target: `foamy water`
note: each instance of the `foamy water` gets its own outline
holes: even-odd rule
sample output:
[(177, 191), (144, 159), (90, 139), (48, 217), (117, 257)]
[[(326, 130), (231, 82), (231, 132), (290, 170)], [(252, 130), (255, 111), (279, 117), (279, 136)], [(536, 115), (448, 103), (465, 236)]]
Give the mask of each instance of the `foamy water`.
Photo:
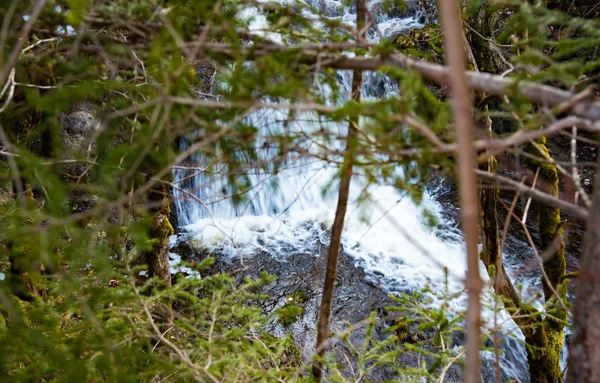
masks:
[[(416, 206), (409, 198), (401, 196), (390, 186), (372, 187), (373, 202), (366, 202), (364, 207), (351, 202), (345, 223), (343, 239), (344, 251), (354, 257), (373, 276), (383, 276), (382, 285), (390, 284), (389, 289), (424, 287), (428, 284), (441, 284), (444, 280), (444, 268), (448, 271), (452, 284), (456, 290), (462, 289), (462, 280), (466, 269), (462, 242), (443, 241), (436, 236), (435, 229), (427, 227), (422, 214), (424, 207), (435, 213), (441, 207), (428, 196), (423, 207)], [(324, 245), (328, 245), (328, 235), (324, 228), (330, 228), (335, 214), (335, 198), (325, 198), (311, 207), (307, 207), (298, 201), (290, 205), (283, 214), (271, 215), (245, 215), (234, 218), (203, 218), (185, 227), (203, 247), (234, 257), (251, 255), (261, 251), (280, 256), (288, 256), (294, 253), (320, 254), (317, 240)], [(310, 185), (308, 190), (319, 191), (318, 185)], [(351, 185), (355, 195), (359, 189), (356, 185)]]
[[(319, 255), (321, 247), (329, 244), (328, 230), (333, 221), (337, 199), (334, 177), (336, 169), (312, 157), (289, 154), (283, 168), (275, 175), (267, 169), (249, 175), (252, 182), (247, 201), (235, 207), (227, 197), (231, 190), (221, 175), (201, 173), (181, 184), (187, 192), (195, 195), (197, 200), (191, 199), (183, 193), (175, 191), (175, 205), (180, 225), (189, 233), (185, 237), (204, 249), (235, 258), (251, 257), (260, 252), (292, 260), (295, 253)], [(441, 191), (437, 186), (428, 189), (419, 207), (394, 187), (385, 185), (369, 185), (359, 173), (351, 184), (350, 201), (342, 238), (343, 250), (355, 259), (357, 265), (365, 268), (368, 278), (390, 292), (422, 290), (426, 286), (442, 290), (447, 276), (451, 292), (463, 291), (466, 268), (466, 258), (462, 236), (456, 228), (456, 223), (444, 218), (441, 205), (436, 198)], [(300, 114), (295, 121), (288, 121), (288, 110), (260, 110), (248, 116), (246, 122), (258, 126), (267, 143), (269, 135), (277, 135), (285, 130), (304, 133), (308, 138), (321, 128), (344, 137), (347, 126), (323, 121), (311, 113)], [(502, 332), (515, 334), (508, 338), (505, 348), (517, 357), (503, 358), (501, 362), (504, 374), (511, 379), (528, 380), (525, 350), (514, 322), (502, 311), (496, 319), (503, 323)], [(388, 38), (421, 25), (417, 14), (402, 19), (380, 14), (377, 28), (369, 33), (369, 38), (376, 42), (381, 36)], [(363, 98), (397, 97), (397, 87), (385, 78), (366, 72), (363, 87)], [(255, 8), (249, 7), (239, 15), (258, 34), (280, 43), (285, 41), (285, 37), (268, 30), (267, 19)], [(326, 14), (351, 25), (355, 23), (355, 15), (338, 1), (325, 0)], [(258, 143), (259, 157), (267, 160), (278, 155), (277, 149)], [(351, 72), (340, 71), (337, 76), (342, 89), (350, 93)], [(315, 142), (307, 142), (305, 148), (308, 153), (317, 154), (324, 150)], [(464, 310), (467, 302), (464, 297), (453, 301), (455, 313)], [(203, 157), (196, 156), (190, 165), (201, 167), (208, 165)], [(190, 171), (174, 171), (174, 182), (190, 175)], [(426, 221), (425, 210), (436, 218), (437, 225), (429, 226)], [(489, 309), (482, 314), (486, 323), (493, 323), (494, 315)], [(316, 84), (327, 99), (330, 91), (326, 86)], [(522, 281), (527, 287), (538, 283), (532, 278)], [(334, 142), (328, 147), (343, 148), (343, 142)], [(481, 275), (487, 280), (487, 272), (481, 263)], [(507, 253), (509, 274), (514, 270)], [(311, 5), (320, 9), (320, 1), (314, 0)], [(370, 7), (378, 6), (378, 1), (370, 1)], [(485, 361), (492, 357), (487, 353), (482, 353)], [(489, 288), (484, 299), (491, 300)]]
[[(346, 218), (342, 240), (343, 251), (355, 258), (357, 266), (364, 267), (368, 278), (388, 292), (407, 292), (420, 290), (427, 287), (441, 291), (447, 286), (451, 293), (463, 291), (463, 279), (467, 268), (463, 240), (454, 230), (444, 228), (453, 227), (455, 223), (444, 221), (441, 212), (441, 205), (427, 193), (423, 206), (417, 206), (406, 197), (402, 197), (391, 187), (373, 187), (374, 202), (361, 207), (351, 202)], [(204, 218), (184, 227), (191, 237), (187, 239), (206, 250), (240, 260), (261, 253), (293, 261), (295, 254), (311, 254), (318, 258), (321, 253), (321, 246), (329, 246), (329, 232), (335, 213), (335, 198), (324, 198), (319, 206), (302, 209), (300, 203), (293, 204), (281, 215), (244, 215), (234, 218)], [(504, 374), (508, 377), (525, 381), (527, 377), (526, 356), (521, 334), (516, 325), (503, 311), (495, 317), (503, 334), (514, 334), (507, 339), (505, 347), (514, 354), (512, 358), (501, 357), (501, 364)], [(449, 312), (460, 313), (466, 308), (466, 293), (450, 302)], [(423, 212), (426, 207), (438, 220), (438, 225), (431, 227), (425, 223)], [(494, 327), (494, 313), (490, 308), (481, 313), (489, 328)], [(493, 363), (494, 357), (493, 353), (486, 352), (481, 354), (485, 363)], [(492, 294), (488, 286), (485, 293), (488, 307), (493, 307)], [(488, 281), (485, 267), (480, 263), (480, 274)], [(362, 189), (352, 184), (354, 192)], [(439, 301), (433, 300), (432, 306), (438, 305)], [(444, 284), (448, 274), (448, 286)]]

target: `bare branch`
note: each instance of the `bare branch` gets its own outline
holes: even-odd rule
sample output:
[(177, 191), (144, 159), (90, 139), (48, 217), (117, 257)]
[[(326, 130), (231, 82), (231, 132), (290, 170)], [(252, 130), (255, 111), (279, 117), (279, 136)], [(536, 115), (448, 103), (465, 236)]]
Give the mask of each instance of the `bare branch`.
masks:
[(480, 316), (481, 306), (480, 297), (483, 285), (479, 272), (477, 191), (475, 179), (475, 150), (473, 146), (474, 126), (471, 95), (465, 74), (466, 62), (458, 3), (454, 0), (445, 0), (438, 3), (444, 33), (445, 51), (450, 68), (448, 73), (450, 77), (449, 81), (452, 91), (452, 100), (458, 143), (456, 154), (458, 161), (458, 165), (460, 184), (460, 199), (462, 226), (465, 236), (467, 256), (467, 278), (465, 283), (468, 294), (466, 360), (465, 383), (479, 383)]
[[(275, 44), (266, 44), (261, 46), (243, 49), (246, 59), (250, 59), (284, 51), (297, 51), (301, 54), (300, 62), (307, 64), (313, 64), (320, 62), (322, 67), (351, 70), (375, 71), (390, 67), (418, 71), (424, 79), (440, 85), (450, 85), (450, 67), (419, 60), (415, 60), (398, 53), (390, 54), (379, 57), (350, 57), (338, 54), (325, 54), (315, 49), (305, 49), (301, 47), (287, 47)], [(596, 97), (578, 98), (576, 94), (550, 86), (524, 81), (518, 81), (498, 75), (482, 72), (467, 71), (463, 73), (466, 82), (472, 90), (498, 96), (511, 95), (516, 89), (531, 102), (548, 107), (560, 105), (558, 112), (568, 107), (570, 114), (595, 121), (600, 120), (600, 102)], [(227, 44), (207, 43), (206, 47), (207, 51), (212, 51), (227, 55), (233, 58), (238, 57)]]
[(47, 0), (38, 0), (35, 4), (24, 27), (23, 28), (19, 37), (6, 63), (2, 67), (0, 71), (0, 84), (4, 83), (8, 75), (17, 61), (21, 53), (21, 50), (40, 13), (44, 6)]
[(550, 206), (558, 208), (576, 218), (582, 219), (586, 219), (589, 214), (588, 210), (584, 208), (562, 200), (551, 195), (529, 187), (511, 179), (495, 174), (480, 170), (475, 170), (475, 173), (480, 176), (486, 178), (491, 179), (499, 183), (508, 185), (520, 191), (523, 195), (529, 196)]

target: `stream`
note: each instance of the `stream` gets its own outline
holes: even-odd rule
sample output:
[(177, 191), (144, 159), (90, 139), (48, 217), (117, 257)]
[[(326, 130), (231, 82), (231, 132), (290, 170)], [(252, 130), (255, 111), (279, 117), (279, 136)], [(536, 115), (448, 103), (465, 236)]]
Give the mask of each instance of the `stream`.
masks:
[[(328, 193), (323, 193), (337, 170), (330, 164), (310, 156), (289, 155), (284, 167), (274, 174), (266, 170), (250, 175), (252, 186), (246, 202), (236, 207), (227, 196), (229, 191), (226, 179), (218, 174), (203, 172), (190, 178), (192, 170), (174, 170), (174, 182), (186, 178), (180, 185), (204, 203), (188, 198), (183, 192), (175, 190), (175, 207), (179, 226), (203, 246), (229, 257), (250, 257), (258, 253), (267, 253), (294, 262), (292, 254), (299, 253), (319, 255), (314, 246), (316, 240), (325, 244), (329, 241), (326, 229), (332, 225), (337, 199), (335, 182)], [(408, 292), (423, 289), (426, 285), (433, 289), (444, 289), (447, 272), (450, 291), (461, 291), (466, 270), (466, 258), (463, 240), (457, 220), (457, 207), (450, 187), (441, 180), (434, 180), (427, 189), (422, 204), (418, 206), (406, 195), (387, 185), (367, 185), (367, 181), (359, 176), (353, 179), (342, 241), (344, 251), (354, 259), (355, 263), (365, 269), (366, 278), (376, 282), (386, 292)], [(289, 122), (287, 110), (257, 110), (247, 117), (247, 122), (259, 128), (262, 136), (276, 135), (286, 130), (305, 133), (309, 138), (312, 132), (324, 128), (338, 133), (337, 137), (344, 137), (346, 125), (321, 121), (317, 116), (307, 113)], [(504, 378), (528, 382), (527, 359), (521, 333), (506, 313), (501, 313), (502, 332), (509, 335), (502, 347), (505, 353), (500, 360)], [(380, 13), (377, 19), (377, 27), (369, 31), (369, 39), (392, 38), (413, 28), (422, 27), (428, 16), (414, 4), (401, 16)], [(505, 253), (507, 272), (522, 289), (524, 297), (532, 299), (540, 286), (539, 272), (521, 272), (521, 259), (515, 255), (531, 252), (526, 243), (510, 238)], [(397, 95), (397, 85), (383, 77), (372, 73), (365, 73), (362, 90), (364, 99), (382, 98)], [(341, 1), (308, 0), (313, 7), (324, 9), (327, 16), (340, 19), (352, 26), (355, 22), (354, 8), (343, 7)], [(264, 16), (249, 7), (241, 16), (249, 21), (251, 30), (261, 30), (266, 22)], [(258, 158), (269, 159), (279, 154), (276, 148), (257, 143)], [(337, 76), (340, 86), (350, 94), (352, 72), (338, 71)], [(453, 300), (454, 310), (458, 313), (466, 308), (466, 293), (463, 299)], [(202, 157), (197, 156), (189, 163), (198, 167), (207, 166)], [(482, 363), (494, 363), (492, 353), (482, 352)], [(483, 313), (484, 321), (492, 323), (494, 314), (491, 309)], [(433, 227), (427, 223), (425, 211), (434, 216), (437, 222)], [(306, 149), (308, 153), (319, 151), (319, 146), (308, 143)], [(357, 203), (361, 196), (369, 195), (370, 202), (361, 204)], [(369, 7), (372, 11), (380, 5), (377, 0), (369, 1)], [(331, 91), (324, 85), (317, 85), (325, 96)], [(481, 275), (487, 278), (487, 272), (481, 263)], [(492, 299), (488, 288), (483, 299)], [(279, 40), (279, 36), (269, 33), (268, 38)], [(343, 142), (336, 142), (337, 147), (343, 147)], [(540, 309), (542, 303), (534, 302)]]

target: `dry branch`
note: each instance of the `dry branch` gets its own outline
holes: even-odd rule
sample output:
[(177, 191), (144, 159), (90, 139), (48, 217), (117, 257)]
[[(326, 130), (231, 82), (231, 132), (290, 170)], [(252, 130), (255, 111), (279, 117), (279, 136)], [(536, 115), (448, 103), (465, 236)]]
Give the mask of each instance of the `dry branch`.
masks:
[(467, 277), (465, 283), (468, 294), (466, 358), (465, 383), (479, 383), (479, 377), (480, 315), (481, 307), (480, 297), (483, 285), (479, 272), (478, 237), (478, 216), (477, 191), (475, 179), (475, 151), (473, 146), (474, 128), (472, 101), (465, 74), (466, 61), (463, 40), (463, 35), (460, 20), (459, 7), (456, 0), (445, 0), (438, 3), (444, 33), (445, 51), (450, 66), (449, 73), (449, 80), (452, 90), (452, 101), (458, 144), (456, 154), (458, 161), (458, 167), (460, 190), (460, 200), (462, 227), (465, 234), (467, 257)]
[[(320, 67), (349, 70), (376, 71), (388, 67), (413, 70), (419, 72), (424, 79), (440, 85), (450, 85), (450, 68), (445, 66), (419, 60), (415, 60), (398, 53), (389, 54), (378, 57), (350, 57), (338, 54), (326, 54), (321, 51), (300, 46), (292, 47), (270, 43), (234, 52), (229, 45), (216, 43), (207, 44), (205, 50), (236, 58), (240, 58), (240, 53), (248, 60), (283, 51), (297, 52), (299, 56), (299, 62), (306, 64), (313, 64), (320, 63)], [(533, 103), (548, 107), (558, 106), (558, 112), (567, 113), (595, 121), (600, 120), (600, 101), (595, 97), (581, 98), (578, 94), (546, 85), (524, 81), (518, 81), (498, 75), (482, 72), (465, 71), (464, 75), (469, 86), (474, 91), (499, 96), (512, 95), (517, 88), (519, 93)]]
[(558, 208), (576, 218), (582, 219), (586, 219), (589, 214), (588, 210), (583, 207), (575, 205), (557, 198), (547, 193), (529, 187), (511, 179), (495, 174), (480, 170), (474, 170), (481, 177), (491, 179), (499, 183), (508, 185), (520, 191), (522, 194), (537, 200), (550, 206)]

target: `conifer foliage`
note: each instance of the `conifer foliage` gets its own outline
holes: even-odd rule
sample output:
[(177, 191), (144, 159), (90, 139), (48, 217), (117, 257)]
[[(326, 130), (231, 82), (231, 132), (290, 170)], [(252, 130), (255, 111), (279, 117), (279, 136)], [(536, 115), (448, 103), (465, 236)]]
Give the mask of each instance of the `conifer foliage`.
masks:
[[(374, 380), (379, 370), (392, 371), (399, 381), (442, 381), (468, 358), (465, 376), (478, 379), (480, 350), (495, 347), (500, 382), (498, 328), (479, 322), (479, 278), (477, 272), (475, 220), (464, 220), (469, 231), (470, 273), (478, 279), (465, 287), (471, 303), (469, 348), (454, 339), (463, 329), (464, 312), (449, 309), (460, 296), (430, 290), (392, 295), (396, 304), (339, 334), (328, 333), (329, 307), (323, 308), (315, 354), (305, 355), (285, 332), (271, 330), (297, 323), (293, 317), (277, 318), (284, 310), (265, 310), (261, 293), (275, 278), (264, 273), (256, 281), (219, 273), (210, 257), (183, 261), (187, 275), (175, 271), (168, 254), (177, 225), (174, 196), (205, 204), (185, 182), (201, 172), (219, 179), (223, 198), (240, 207), (252, 198), (251, 174), (275, 175), (297, 161), (320, 161), (340, 169), (323, 193), (339, 192), (341, 204), (347, 200), (350, 180), (356, 177), (370, 185), (389, 185), (420, 205), (430, 179), (440, 177), (462, 188), (476, 177), (480, 200), (472, 187), (461, 206), (472, 219), (480, 208), (479, 230), (485, 246), (481, 255), (491, 281), (483, 293), (496, 298), (489, 310), (511, 314), (525, 338), (532, 382), (560, 382), (566, 375), (560, 359), (565, 327), (574, 324), (573, 344), (567, 368), (570, 381), (599, 382), (600, 332), (593, 326), (600, 288), (594, 273), (600, 261), (598, 229), (599, 191), (595, 164), (600, 126), (600, 7), (593, 1), (472, 0), (460, 2), (454, 26), (463, 25), (460, 39), (470, 64), (464, 72), (444, 51), (453, 46), (438, 24), (436, 6), (430, 1), (339, 2), (338, 7), (357, 13), (358, 26), (338, 17), (327, 1), (185, 0), (19, 0), (0, 4), (0, 253), (0, 376), (3, 381), (132, 381), (268, 382), (325, 380), (338, 382)], [(507, 235), (520, 235), (531, 245), (541, 280), (537, 309), (525, 300), (504, 269), (502, 253)], [(390, 15), (407, 14), (417, 7), (425, 10), (422, 30), (405, 35), (383, 36), (377, 22)], [(326, 306), (335, 295), (337, 255), (345, 217), (341, 213), (333, 234)], [(360, 97), (361, 82), (386, 77), (396, 89), (383, 97)], [(285, 129), (260, 129), (249, 116), (264, 111), (278, 111)], [(567, 259), (582, 259), (574, 311), (567, 288), (578, 272), (567, 268)], [(352, 358), (350, 374), (334, 342), (345, 345)], [(458, 96), (457, 72), (475, 96)], [(423, 364), (409, 367), (400, 363), (407, 354), (418, 355)], [(339, 77), (354, 72), (352, 90), (344, 89)], [(451, 99), (468, 103), (454, 118)], [(464, 136), (465, 123), (476, 122), (473, 137)], [(360, 343), (350, 336), (358, 328), (364, 329)], [(319, 129), (296, 129), (307, 121)], [(284, 312), (303, 315), (303, 306)], [(511, 221), (521, 225), (507, 234)], [(583, 240), (576, 233), (588, 229)]]

